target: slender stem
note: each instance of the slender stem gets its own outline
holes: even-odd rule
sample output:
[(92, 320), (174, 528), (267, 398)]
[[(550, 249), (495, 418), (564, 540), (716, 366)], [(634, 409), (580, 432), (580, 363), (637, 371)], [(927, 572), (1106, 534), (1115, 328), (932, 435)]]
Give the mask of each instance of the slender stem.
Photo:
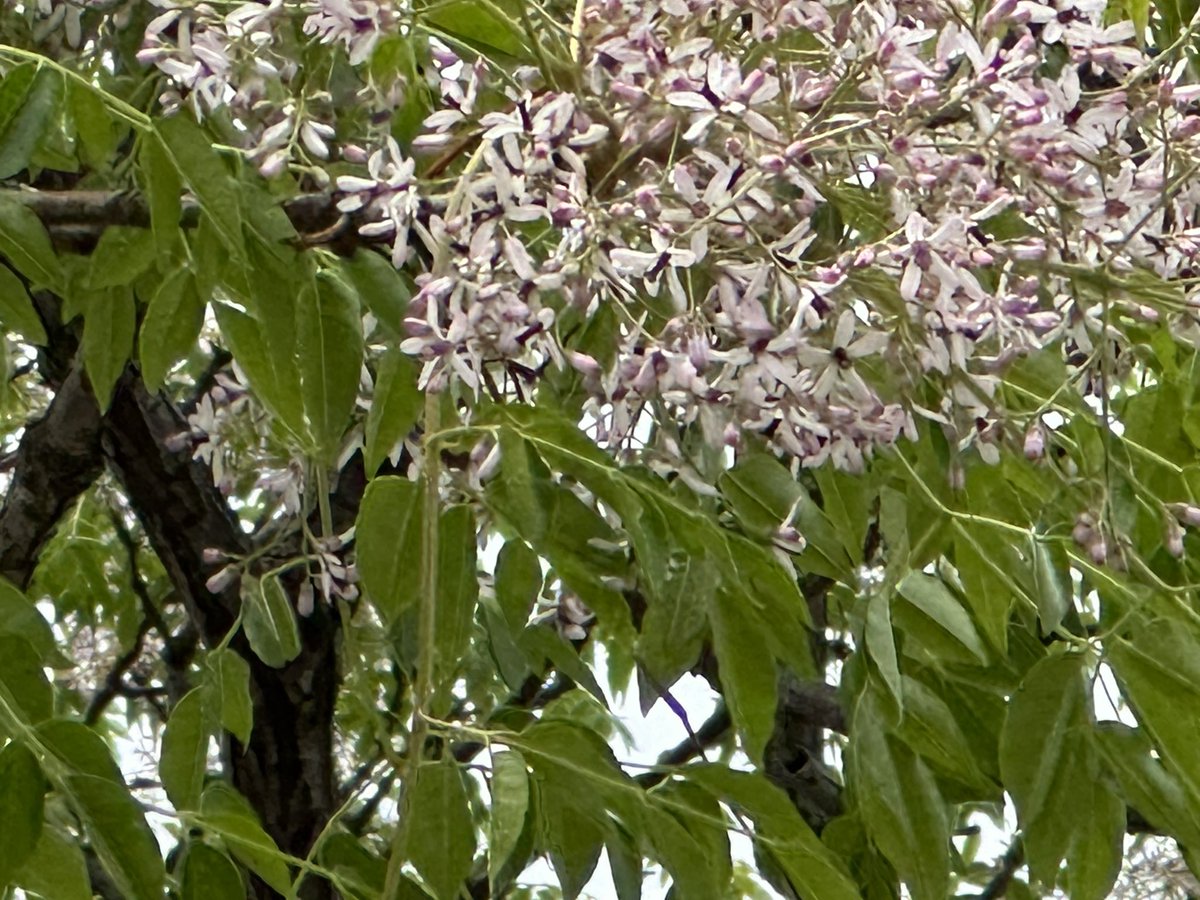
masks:
[(440, 501), (439, 489), (440, 463), (436, 440), (440, 425), (440, 395), (431, 391), (425, 395), (425, 416), (423, 473), (424, 491), (422, 516), (423, 534), (420, 578), (419, 637), (413, 698), (413, 723), (407, 750), (406, 783), (400, 818), (389, 856), (383, 897), (387, 900), (396, 896), (399, 890), (408, 826), (411, 819), (409, 804), (412, 781), (417, 775), (429, 726), (429, 702), (432, 691), (432, 668), (435, 657), (437, 572)]
[(332, 516), (329, 498), (329, 490), (328, 469), (322, 464), (318, 463), (316, 474), (321, 530), (321, 536), (328, 538), (333, 534)]

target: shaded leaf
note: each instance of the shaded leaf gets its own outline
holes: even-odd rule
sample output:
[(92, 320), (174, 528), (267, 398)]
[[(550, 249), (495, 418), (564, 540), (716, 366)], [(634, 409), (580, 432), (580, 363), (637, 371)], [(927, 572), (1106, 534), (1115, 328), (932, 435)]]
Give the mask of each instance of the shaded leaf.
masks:
[(21, 203), (7, 198), (0, 198), (0, 254), (31, 282), (33, 287), (45, 287), (59, 292), (62, 285), (61, 269), (45, 228), (35, 214)]
[(209, 742), (213, 728), (208, 708), (210, 695), (207, 687), (199, 687), (192, 690), (180, 700), (172, 710), (163, 734), (159, 768), (163, 788), (176, 810), (193, 810), (198, 808), (206, 774)]
[(132, 354), (136, 324), (135, 304), (131, 289), (123, 287), (89, 295), (84, 323), (83, 346), (84, 363), (93, 392), (102, 411), (107, 411), (115, 386)]
[(210, 784), (205, 788), (201, 801), (201, 812), (203, 825), (220, 835), (233, 856), (281, 894), (288, 894), (291, 886), (291, 874), (275, 843), (262, 827), (252, 809), (243, 797), (230, 787), (219, 782)]
[(357, 566), (364, 589), (387, 625), (395, 625), (406, 608), (413, 604), (419, 594), (422, 535), (421, 496), (417, 485), (402, 478), (389, 476), (374, 479), (364, 493), (356, 524)]
[(383, 355), (375, 381), (375, 390), (365, 427), (364, 459), (368, 477), (374, 477), (379, 468), (403, 439), (407, 437), (420, 416), (424, 395), (417, 389), (418, 365), (398, 348), (391, 348)]
[(48, 787), (36, 757), (22, 742), (12, 741), (0, 751), (0, 821), (3, 825), (4, 838), (0, 845), (0, 885), (9, 884), (34, 852), (42, 832), (44, 796)]
[(0, 179), (8, 179), (26, 169), (35, 150), (55, 118), (59, 115), (63, 104), (64, 82), (62, 74), (49, 66), (39, 68), (19, 110), (7, 125), (0, 137)]
[(141, 808), (125, 787), (105, 778), (82, 774), (67, 776), (66, 786), (74, 805), (85, 825), (91, 843), (104, 868), (124, 897), (130, 900), (161, 900), (164, 891), (165, 871), (158, 845), (146, 821)]
[(0, 634), (0, 700), (9, 711), (24, 723), (35, 724), (49, 718), (53, 711), (53, 691), (42, 670), (41, 656), (33, 646), (22, 637)]
[(249, 664), (237, 653), (227, 648), (210, 653), (206, 661), (209, 672), (210, 682), (214, 687), (219, 704), (221, 726), (228, 731), (244, 746), (249, 742), (253, 723), (253, 709), (249, 687), (250, 675)]
[(520, 839), (529, 805), (529, 780), (524, 758), (516, 750), (492, 754), (493, 767), (490, 788), (491, 799), (488, 838), (488, 868), (489, 880), (493, 887), (497, 884), (497, 877), (515, 849)]
[(438, 763), (428, 763), (418, 769), (408, 802), (406, 813), (417, 826), (406, 829), (406, 855), (438, 900), (457, 900), (462, 883), (469, 873), (476, 843), (473, 824), (461, 775), (456, 764), (449, 760)]
[(92, 900), (93, 895), (83, 853), (77, 843), (55, 828), (47, 826), (42, 829), (40, 837), (31, 855), (14, 879), (15, 883), (28, 893), (49, 900)]
[(302, 290), (299, 295), (297, 353), (303, 364), (299, 366), (304, 403), (304, 410), (315, 452), (324, 465), (331, 465), (340, 450), (342, 437), (354, 407), (360, 378), (363, 349), (361, 318), (356, 297), (331, 275), (318, 275), (314, 288)]
[(181, 882), (181, 900), (245, 900), (246, 889), (237, 866), (223, 853), (199, 841), (193, 841), (186, 851)]
[(206, 303), (199, 295), (194, 277), (188, 268), (180, 268), (168, 275), (151, 298), (142, 323), (138, 346), (140, 364), (144, 381), (152, 392), (161, 387), (170, 369), (179, 361), (186, 358), (195, 346), (203, 321)]
[(43, 324), (34, 307), (32, 301), (19, 278), (8, 267), (0, 265), (0, 324), (4, 329), (16, 332), (32, 344), (45, 345), (48, 339)]
[(294, 610), (286, 592), (277, 576), (271, 575), (260, 580), (247, 576), (242, 578), (243, 628), (251, 647), (262, 661), (275, 668), (281, 668), (300, 654), (301, 647), (299, 630)]

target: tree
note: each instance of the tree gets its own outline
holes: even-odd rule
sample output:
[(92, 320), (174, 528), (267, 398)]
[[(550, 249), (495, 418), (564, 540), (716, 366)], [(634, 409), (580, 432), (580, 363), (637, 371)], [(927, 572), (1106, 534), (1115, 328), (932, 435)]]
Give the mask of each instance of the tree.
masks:
[[(402, 5), (374, 0), (190, 4), (38, 0), (0, 12), (0, 316), (8, 377), (0, 405), (0, 882), (40, 897), (533, 897), (521, 873), (547, 859), (564, 897), (578, 896), (604, 857), (619, 898), (640, 897), (647, 866), (662, 867), (674, 896), (894, 897), (1108, 895), (1122, 866), (1126, 833), (1172, 838), (1187, 863), (1200, 846), (1200, 620), (1196, 609), (1200, 475), (1196, 393), (1200, 138), (1194, 4), (783, 0), (440, 0)], [(647, 770), (617, 757), (612, 699), (636, 688), (643, 709), (666, 703), (689, 733)], [(722, 702), (694, 729), (676, 685), (689, 673), (709, 682)], [(1009, 832), (1007, 853), (981, 853), (977, 834), (988, 816)], [(141, 734), (154, 761), (147, 778), (122, 774)], [(752, 838), (753, 859), (730, 859), (732, 834)]]

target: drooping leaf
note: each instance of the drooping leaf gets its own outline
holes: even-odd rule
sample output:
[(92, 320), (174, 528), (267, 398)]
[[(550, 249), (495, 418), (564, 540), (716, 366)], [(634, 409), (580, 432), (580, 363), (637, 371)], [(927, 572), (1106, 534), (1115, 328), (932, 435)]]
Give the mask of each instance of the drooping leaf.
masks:
[(0, 634), (0, 700), (7, 709), (6, 715), (0, 718), (1, 723), (10, 715), (27, 724), (35, 724), (49, 718), (53, 711), (53, 696), (52, 689), (43, 672), (40, 654), (25, 638), (14, 635)]
[(453, 39), (489, 55), (497, 51), (510, 57), (517, 57), (523, 55), (524, 44), (521, 31), (516, 28), (510, 19), (502, 18), (497, 14), (498, 7), (492, 7), (470, 0), (451, 0), (451, 2), (439, 4), (421, 17), (424, 22)]
[(249, 687), (250, 675), (249, 664), (237, 653), (227, 648), (210, 653), (206, 661), (210, 680), (219, 704), (221, 726), (228, 731), (244, 746), (249, 742), (253, 723), (253, 709)]
[(83, 161), (93, 168), (99, 168), (105, 165), (117, 147), (118, 134), (108, 110), (96, 91), (72, 79), (67, 79), (67, 101), (77, 136)]
[(56, 640), (49, 624), (28, 597), (5, 579), (0, 577), (0, 635), (11, 635), (24, 638), (35, 648), (44, 664), (59, 667), (70, 664), (58, 648)]
[(903, 711), (904, 696), (892, 624), (889, 596), (881, 591), (875, 591), (868, 597), (864, 634), (866, 652), (876, 671), (891, 695), (899, 711)]
[(305, 414), (314, 450), (323, 465), (331, 465), (340, 448), (341, 440), (354, 406), (360, 379), (363, 349), (361, 317), (356, 298), (337, 278), (327, 274), (317, 276), (313, 288), (302, 290), (298, 297), (298, 357), (304, 361), (300, 369)]
[(1126, 822), (1125, 806), (1103, 781), (1092, 778), (1079, 785), (1080, 796), (1077, 808), (1087, 813), (1080, 816), (1066, 860), (1071, 900), (1103, 900), (1108, 897), (1121, 870)]
[(379, 468), (403, 439), (408, 436), (420, 415), (424, 396), (417, 390), (418, 367), (410, 357), (396, 348), (388, 351), (381, 360), (375, 383), (375, 390), (365, 427), (364, 459), (368, 477), (374, 477)]
[(91, 291), (101, 291), (111, 288), (132, 285), (138, 277), (153, 266), (155, 259), (155, 250), (152, 232), (145, 229), (130, 227), (109, 227), (104, 230), (96, 247), (91, 254), (87, 285)]
[(243, 627), (251, 647), (262, 661), (275, 668), (280, 668), (299, 655), (301, 648), (300, 635), (295, 613), (286, 591), (276, 574), (260, 579), (247, 576), (242, 578)]
[(37, 729), (38, 742), (73, 773), (84, 774), (109, 781), (123, 788), (125, 781), (110, 749), (100, 734), (80, 721), (56, 718), (41, 723)]
[(149, 206), (152, 231), (158, 251), (165, 258), (170, 258), (176, 248), (181, 242), (180, 222), (182, 213), (182, 199), (183, 181), (164, 144), (158, 140), (143, 140), (140, 144), (138, 158), (142, 186)]
[(62, 285), (61, 269), (45, 228), (35, 214), (24, 205), (14, 199), (0, 198), (0, 253), (35, 287), (49, 288), (58, 292)]
[(93, 392), (102, 411), (107, 411), (115, 386), (132, 354), (136, 324), (135, 302), (130, 287), (119, 287), (109, 290), (90, 294), (84, 319), (83, 349), (84, 361)]
[(638, 645), (638, 655), (649, 677), (662, 689), (668, 689), (698, 658), (707, 627), (708, 607), (712, 603), (718, 580), (714, 566), (703, 557), (680, 554), (673, 562), (663, 589), (649, 604), (642, 622)]
[(0, 821), (3, 825), (4, 840), (0, 844), (0, 886), (13, 881), (17, 873), (34, 852), (42, 831), (44, 796), (48, 787), (36, 757), (23, 742), (13, 741), (0, 750)]
[(5, 330), (15, 331), (27, 340), (38, 345), (45, 345), (48, 339), (42, 322), (36, 311), (30, 298), (19, 278), (5, 266), (0, 266), (0, 325)]
[(785, 794), (759, 774), (736, 771), (714, 763), (689, 767), (686, 773), (687, 780), (698, 785), (719, 800), (742, 811), (754, 821), (756, 844), (776, 861), (803, 896), (825, 900), (852, 900), (861, 896), (842, 863), (813, 833)]
[(888, 720), (876, 695), (868, 691), (860, 697), (855, 712), (847, 764), (848, 779), (870, 837), (896, 869), (916, 900), (933, 900), (946, 896), (949, 878), (950, 822), (947, 807), (932, 773), (912, 749), (888, 733)]
[(1060, 861), (1066, 854), (1079, 819), (1076, 803), (1088, 770), (1087, 748), (1083, 739), (1088, 725), (1087, 698), (1083, 681), (1083, 658), (1077, 654), (1057, 654), (1045, 658), (1029, 670), (1010, 704), (1000, 741), (1000, 765), (1005, 789), (1011, 794), (1025, 838), (1026, 854), (1033, 877), (1051, 884)]
[(194, 810), (198, 808), (207, 768), (209, 741), (214, 725), (210, 711), (210, 693), (207, 687), (199, 687), (192, 690), (178, 702), (172, 711), (163, 734), (159, 770), (164, 791), (177, 810)]
[(35, 150), (56, 117), (60, 115), (63, 102), (64, 79), (61, 73), (49, 66), (39, 68), (19, 110), (0, 134), (0, 179), (8, 179), (26, 169)]
[(85, 774), (68, 776), (66, 786), (73, 804), (84, 823), (91, 843), (104, 868), (124, 897), (130, 900), (162, 900), (165, 877), (163, 859), (140, 806), (124, 786), (107, 779)]
[(456, 764), (447, 760), (442, 762), (423, 765), (418, 769), (408, 802), (406, 814), (415, 826), (406, 830), (406, 855), (431, 890), (436, 900), (456, 900), (463, 882), (469, 873), (476, 843), (473, 824), (461, 775)]
[(387, 258), (372, 250), (360, 247), (350, 259), (341, 261), (342, 269), (357, 292), (362, 303), (391, 334), (395, 338), (407, 337), (403, 323), (411, 293), (400, 274)]
[(491, 798), (488, 837), (488, 871), (490, 883), (494, 886), (498, 876), (519, 842), (529, 806), (529, 781), (526, 763), (518, 751), (510, 751), (493, 754), (492, 778), (489, 786)]
[(144, 381), (150, 390), (159, 390), (174, 364), (187, 357), (195, 344), (202, 326), (206, 302), (199, 296), (194, 275), (187, 268), (179, 268), (168, 275), (151, 298), (142, 323), (138, 342), (139, 360)]
[(252, 809), (243, 797), (226, 784), (215, 782), (205, 788), (201, 801), (201, 819), (204, 826), (221, 837), (230, 853), (281, 894), (288, 894), (291, 884), (290, 871), (275, 843), (262, 827)]
[(956, 640), (982, 663), (987, 662), (987, 652), (970, 617), (959, 600), (946, 586), (942, 580), (919, 572), (913, 572), (903, 579), (898, 586), (899, 593), (914, 606), (927, 616)]
[(14, 883), (30, 894), (46, 900), (92, 900), (93, 895), (84, 855), (78, 844), (56, 828), (45, 826), (32, 853), (14, 879)]
[(1137, 811), (1155, 828), (1177, 837), (1181, 844), (1188, 847), (1200, 846), (1200, 820), (1182, 784), (1154, 755), (1151, 741), (1143, 731), (1119, 723), (1103, 722), (1097, 726), (1096, 745), (1106, 767), (1116, 778), (1126, 802)]
[(434, 613), (435, 653), (433, 666), (435, 690), (439, 705), (450, 703), (452, 685), (468, 649), (478, 591), (476, 555), (476, 530), (473, 512), (468, 505), (454, 505), (442, 511), (439, 525), (438, 548), (437, 601)]
[(180, 891), (182, 900), (243, 900), (246, 895), (246, 888), (237, 867), (229, 857), (203, 842), (193, 841), (186, 850)]
[(537, 555), (522, 540), (511, 540), (505, 543), (498, 556), (495, 571), (495, 591), (497, 600), (510, 630), (518, 634), (528, 622), (530, 613), (542, 587), (543, 576)]
[[(227, 248), (236, 257), (243, 253), (242, 216), (237, 183), (212, 146), (212, 142), (202, 129), (186, 112), (156, 121), (156, 136), (166, 158), (170, 162), (196, 198), (205, 214), (216, 228)], [(166, 219), (168, 199), (163, 197), (163, 212)]]
[(762, 623), (756, 622), (751, 613), (740, 605), (736, 596), (724, 591), (715, 591), (709, 612), (715, 651), (719, 662), (722, 687), (734, 722), (743, 740), (745, 751), (752, 761), (761, 762), (764, 749), (773, 731), (777, 698), (777, 670), (772, 661), (762, 653), (765, 641)]
[(417, 485), (402, 478), (389, 476), (375, 479), (366, 489), (357, 519), (356, 534), (358, 571), (367, 595), (387, 624), (394, 624), (419, 595), (422, 536), (421, 496)]

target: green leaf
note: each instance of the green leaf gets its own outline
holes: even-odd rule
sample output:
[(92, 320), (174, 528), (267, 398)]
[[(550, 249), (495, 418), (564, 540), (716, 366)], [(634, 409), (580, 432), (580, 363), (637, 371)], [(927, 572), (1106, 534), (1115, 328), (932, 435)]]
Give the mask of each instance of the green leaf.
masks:
[[(41, 656), (29, 641), (14, 635), (0, 635), (0, 712), (7, 708), (8, 714), (16, 716), (21, 723), (35, 724), (49, 718), (53, 712), (53, 691), (42, 670)], [(0, 725), (5, 722), (8, 716), (0, 713)]]
[(50, 125), (60, 114), (63, 102), (64, 81), (61, 73), (47, 65), (39, 69), (19, 111), (8, 124), (0, 138), (0, 179), (8, 179), (26, 169), (34, 152)]
[(719, 589), (712, 596), (709, 612), (715, 650), (720, 670), (721, 685), (734, 722), (742, 738), (745, 752), (756, 765), (761, 765), (763, 753), (773, 731), (777, 701), (777, 669), (769, 656), (764, 656), (763, 648), (766, 643), (763, 627), (734, 596)]
[(33, 344), (45, 345), (48, 340), (43, 324), (22, 282), (11, 270), (4, 266), (0, 266), (0, 325), (5, 330), (14, 331)]
[(1080, 812), (1073, 840), (1067, 854), (1067, 874), (1071, 900), (1103, 900), (1108, 897), (1121, 869), (1126, 821), (1125, 806), (1101, 780), (1087, 779), (1078, 786)]
[(0, 133), (4, 132), (13, 118), (24, 106), (27, 97), (40, 68), (36, 63), (25, 63), (9, 69), (0, 82)]
[(33, 646), (44, 664), (59, 667), (73, 665), (62, 655), (50, 626), (32, 601), (22, 592), (5, 579), (0, 576), (0, 635), (11, 635), (23, 638)]
[(873, 591), (868, 599), (864, 635), (867, 654), (895, 702), (897, 710), (903, 711), (904, 696), (891, 617), (890, 601), (888, 595), (882, 591)]
[(509, 628), (514, 633), (519, 633), (529, 621), (531, 611), (541, 590), (543, 582), (543, 573), (537, 556), (523, 540), (511, 540), (506, 542), (498, 555), (495, 572), (495, 588), (496, 598)]
[(1108, 657), (1124, 693), (1133, 707), (1140, 722), (1153, 738), (1164, 761), (1183, 781), (1191, 797), (1200, 797), (1200, 746), (1196, 724), (1200, 716), (1200, 644), (1186, 623), (1162, 618), (1141, 629), (1131, 641), (1116, 639), (1106, 643)]
[(420, 415), (423, 403), (423, 395), (417, 388), (419, 367), (413, 360), (397, 348), (391, 348), (383, 355), (375, 382), (375, 390), (365, 427), (364, 459), (368, 477), (374, 477), (380, 467), (402, 440), (408, 436)]
[(201, 821), (204, 827), (213, 831), (220, 836), (233, 856), (281, 894), (289, 894), (291, 887), (291, 875), (287, 864), (275, 843), (262, 827), (252, 809), (243, 797), (226, 784), (216, 782), (206, 786), (201, 801)]
[(473, 823), (461, 775), (456, 764), (450, 758), (438, 763), (429, 763), (418, 768), (405, 813), (418, 826), (406, 829), (406, 855), (438, 900), (457, 900), (462, 883), (470, 872), (476, 843)]
[(99, 168), (105, 165), (117, 148), (117, 135), (112, 118), (97, 91), (73, 79), (67, 79), (67, 101), (78, 138), (83, 161), (93, 168)]
[(331, 275), (318, 275), (315, 288), (302, 290), (299, 295), (297, 312), (298, 332), (297, 352), (303, 364), (299, 366), (305, 413), (314, 450), (323, 465), (331, 465), (339, 452), (343, 436), (355, 404), (361, 372), (363, 345), (360, 310), (355, 296)]
[(107, 780), (123, 787), (125, 782), (108, 746), (100, 735), (82, 722), (58, 718), (46, 721), (37, 727), (38, 742), (73, 772)]
[[(996, 542), (986, 537), (978, 527), (968, 524), (963, 527), (955, 540), (955, 564), (963, 585), (965, 602), (969, 605), (981, 632), (995, 650), (1003, 656), (1007, 655), (1008, 637), (1008, 626), (1013, 600), (1013, 590), (1004, 583), (982, 554), (980, 548), (996, 549)], [(1002, 572), (1013, 572), (1002, 557), (993, 561)], [(997, 556), (1009, 549), (1005, 547)]]
[(257, 398), (297, 442), (304, 442), (307, 431), (303, 413), (303, 401), (299, 389), (297, 364), (288, 349), (286, 356), (274, 356), (264, 328), (255, 318), (224, 303), (217, 302), (213, 306), (223, 339), (239, 366), (245, 374)]
[(163, 734), (159, 770), (163, 788), (176, 810), (194, 810), (198, 808), (207, 770), (209, 740), (213, 730), (209, 709), (209, 693), (207, 687), (199, 687), (192, 690), (180, 700), (172, 710)]
[(940, 579), (920, 572), (912, 572), (899, 583), (898, 592), (914, 606), (945, 630), (982, 663), (987, 663), (987, 652), (968, 613), (958, 599)]
[(91, 254), (87, 285), (92, 291), (100, 291), (110, 288), (132, 285), (140, 275), (149, 270), (155, 262), (155, 247), (152, 233), (142, 228), (109, 226), (104, 230), (96, 247)]
[(990, 795), (999, 800), (1000, 791), (981, 770), (961, 724), (946, 701), (923, 682), (907, 677), (903, 677), (904, 711), (898, 734), (905, 742), (924, 757), (936, 770), (985, 796)]
[(387, 258), (372, 250), (359, 248), (351, 259), (342, 261), (341, 266), (363, 304), (395, 339), (407, 337), (403, 322), (412, 293), (400, 274)]
[(145, 820), (141, 807), (124, 786), (92, 775), (71, 775), (65, 781), (67, 790), (85, 826), (92, 845), (103, 866), (123, 896), (129, 900), (161, 900), (164, 891), (165, 871), (157, 842)]
[(172, 258), (175, 250), (181, 241), (180, 223), (182, 215), (182, 179), (161, 141), (145, 138), (139, 145), (138, 161), (143, 190), (146, 195), (150, 211), (151, 229), (160, 255), (167, 259)]
[(167, 276), (158, 287), (150, 301), (143, 320), (138, 344), (139, 358), (144, 381), (151, 391), (156, 391), (162, 386), (169, 371), (180, 360), (186, 358), (195, 346), (203, 321), (206, 303), (199, 295), (194, 277), (190, 270), (180, 267)]
[(638, 655), (652, 681), (658, 686), (653, 697), (660, 690), (667, 689), (697, 661), (707, 629), (708, 608), (714, 601), (713, 593), (719, 583), (715, 566), (704, 557), (681, 554), (672, 563), (663, 590), (649, 602), (642, 622), (638, 643)]
[(759, 774), (737, 771), (720, 764), (689, 766), (685, 771), (687, 780), (702, 787), (717, 799), (746, 813), (755, 823), (755, 840), (759, 847), (778, 863), (802, 897), (823, 900), (858, 900), (861, 896), (842, 863), (813, 833), (786, 795)]
[(294, 609), (277, 575), (259, 579), (247, 576), (242, 578), (243, 628), (252, 649), (269, 666), (279, 669), (298, 656), (301, 650), (300, 636)]
[(467, 505), (454, 505), (442, 511), (439, 524), (437, 593), (438, 599), (435, 610), (434, 685), (439, 707), (452, 702), (452, 688), (469, 647), (478, 589), (476, 553), (476, 528), (472, 508)]
[(497, 51), (510, 57), (526, 56), (522, 33), (515, 28), (510, 20), (501, 17), (488, 6), (475, 0), (451, 0), (447, 3), (440, 3), (421, 15), (420, 22), (487, 55), (493, 54)]
[(417, 598), (421, 560), (421, 497), (417, 485), (401, 477), (378, 477), (367, 486), (358, 515), (356, 529), (357, 565), (362, 584), (386, 624), (394, 625), (403, 613)]
[(19, 869), (33, 854), (43, 827), (43, 812), (44, 796), (48, 787), (36, 757), (22, 742), (12, 741), (0, 751), (0, 820), (4, 828), (4, 840), (0, 844), (0, 886), (13, 881)]
[(243, 255), (242, 219), (238, 185), (212, 146), (210, 136), (185, 112), (156, 121), (156, 130), (160, 145), (167, 158), (187, 185), (235, 258)]
[(1000, 766), (1005, 788), (1012, 796), (1025, 837), (1026, 855), (1034, 878), (1051, 885), (1060, 861), (1066, 854), (1079, 819), (1074, 802), (1086, 779), (1087, 761), (1083, 738), (1089, 726), (1082, 656), (1078, 654), (1058, 654), (1044, 658), (1030, 669), (1010, 703), (1000, 742)]
[(899, 873), (916, 900), (940, 900), (947, 895), (949, 875), (950, 823), (946, 806), (933, 775), (920, 758), (909, 747), (888, 734), (887, 717), (875, 694), (869, 691), (860, 697), (855, 713), (847, 762), (847, 777), (868, 832), (874, 842)]
[(507, 518), (511, 519), (524, 537), (537, 545), (547, 537), (548, 507), (546, 490), (549, 474), (545, 465), (526, 440), (511, 430), (503, 429), (499, 439), (501, 474), (488, 486), (493, 502), (501, 505)]
[(681, 899), (728, 896), (732, 870), (728, 832), (724, 826), (727, 817), (716, 799), (710, 793), (694, 783), (680, 780), (668, 780), (657, 786), (651, 795), (646, 826), (654, 852), (671, 876), (675, 896)]
[(1031, 535), (1032, 570), (1034, 594), (1038, 607), (1039, 617), (1043, 634), (1051, 634), (1060, 626), (1064, 617), (1070, 608), (1070, 600), (1058, 575), (1050, 549), (1044, 541), (1035, 540)]
[(222, 649), (210, 653), (206, 660), (210, 681), (219, 700), (221, 726), (230, 733), (244, 746), (249, 743), (253, 722), (253, 709), (249, 686), (250, 678), (249, 664), (237, 652), (227, 649)]
[(33, 852), (15, 878), (15, 884), (26, 892), (47, 900), (92, 900), (93, 895), (83, 852), (76, 842), (55, 828), (48, 826), (42, 828), (40, 837)]
[(182, 900), (245, 900), (246, 889), (237, 866), (225, 854), (202, 842), (193, 841), (186, 851), (180, 892)]
[(44, 226), (34, 213), (18, 201), (0, 197), (0, 254), (31, 282), (32, 288), (43, 287), (59, 292), (62, 285), (62, 271)]
[(131, 289), (125, 287), (92, 294), (89, 298), (84, 320), (83, 349), (84, 363), (93, 392), (102, 411), (107, 411), (117, 382), (123, 373), (132, 353), (136, 324), (135, 304)]
[(1107, 768), (1116, 778), (1126, 802), (1143, 816), (1156, 830), (1175, 836), (1183, 846), (1200, 848), (1200, 822), (1186, 792), (1180, 782), (1153, 754), (1152, 742), (1143, 731), (1115, 722), (1098, 723), (1096, 731), (1096, 745)]
[(494, 888), (497, 883), (497, 877), (519, 843), (529, 805), (529, 779), (525, 760), (516, 750), (495, 753), (492, 758), (493, 767), (490, 788), (491, 799), (488, 838), (488, 866), (489, 882)]
[[(334, 833), (321, 844), (318, 856), (319, 863), (336, 874), (342, 883), (350, 888), (354, 897), (363, 900), (374, 900), (381, 897), (386, 881), (386, 863), (367, 849), (357, 838), (343, 831)], [(428, 900), (428, 896), (410, 880), (403, 879), (395, 900)]]

